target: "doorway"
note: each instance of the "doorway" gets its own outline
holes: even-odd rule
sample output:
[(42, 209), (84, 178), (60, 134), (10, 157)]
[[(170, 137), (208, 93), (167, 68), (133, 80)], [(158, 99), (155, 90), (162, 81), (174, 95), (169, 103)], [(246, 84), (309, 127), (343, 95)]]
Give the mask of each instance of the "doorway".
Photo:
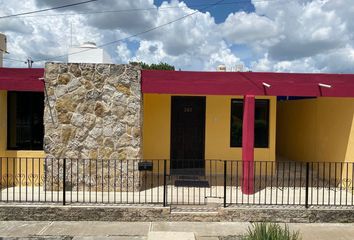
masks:
[(171, 96), (171, 151), (170, 155), (171, 161), (171, 174), (180, 175), (204, 175), (205, 165), (205, 161), (204, 157), (205, 153), (205, 115), (206, 99), (205, 97), (185, 96)]

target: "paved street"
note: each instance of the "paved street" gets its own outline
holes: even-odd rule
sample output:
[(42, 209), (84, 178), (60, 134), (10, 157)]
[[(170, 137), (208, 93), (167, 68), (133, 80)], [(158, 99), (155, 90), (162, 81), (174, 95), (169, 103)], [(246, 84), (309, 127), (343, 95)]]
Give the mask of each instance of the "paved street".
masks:
[[(136, 222), (132, 223), (124, 222), (38, 222), (2, 221), (0, 224), (0, 236), (4, 239), (35, 239), (78, 240), (105, 239), (109, 240), (146, 239), (150, 240), (159, 239), (170, 239), (168, 240), (179, 239), (215, 240), (224, 239), (238, 239), (236, 238), (225, 238), (228, 236), (239, 236), (245, 233), (249, 223), (235, 223), (225, 222), (221, 223), (181, 222)], [(300, 230), (304, 240), (352, 240), (354, 235), (354, 224), (289, 224), (289, 227), (294, 230)]]

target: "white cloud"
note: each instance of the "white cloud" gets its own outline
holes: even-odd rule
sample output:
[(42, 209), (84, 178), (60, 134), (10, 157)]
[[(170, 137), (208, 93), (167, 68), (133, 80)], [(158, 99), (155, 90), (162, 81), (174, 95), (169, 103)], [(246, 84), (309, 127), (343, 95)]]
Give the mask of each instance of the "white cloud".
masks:
[(248, 14), (244, 12), (237, 12), (237, 13), (229, 15), (221, 26), (221, 30), (226, 37), (230, 42), (239, 44), (259, 41), (263, 41), (267, 39), (274, 38), (278, 36), (278, 31), (276, 23), (268, 18), (264, 16), (260, 16), (254, 13)]
[[(70, 13), (71, 12), (75, 13), (88, 12), (98, 12), (101, 10), (118, 10), (141, 9), (140, 11), (132, 11), (110, 12), (85, 15), (85, 20), (87, 24), (93, 27), (101, 29), (107, 29), (114, 30), (119, 29), (131, 34), (153, 27), (155, 25), (154, 21), (156, 18), (157, 11), (147, 10), (142, 10), (145, 9), (158, 8), (153, 4), (153, 0), (136, 0), (132, 1), (120, 0), (99, 0), (101, 1), (78, 5), (74, 7), (67, 8), (63, 8), (57, 11)], [(61, 6), (81, 1), (61, 0), (35, 0), (36, 5), (41, 8), (46, 7), (50, 7)]]
[(353, 73), (354, 59), (354, 48), (349, 45), (343, 48), (334, 50), (311, 57), (309, 57), (293, 60), (275, 61), (269, 58), (267, 54), (262, 58), (252, 63), (252, 70), (257, 71), (264, 71), (287, 72), (321, 72), (344, 73)]
[(123, 42), (117, 45), (116, 52), (118, 56), (117, 57), (119, 63), (125, 63), (129, 62), (132, 57), (132, 53), (131, 52), (127, 46), (127, 44)]
[[(223, 63), (230, 68), (238, 64), (245, 64), (253, 71), (328, 72), (354, 72), (354, 6), (351, 0), (292, 0), (264, 1), (252, 0), (256, 11), (251, 13), (241, 12), (231, 13), (221, 24), (216, 24), (212, 15), (208, 12), (198, 12), (189, 17), (129, 40), (134, 42), (134, 50), (127, 41), (119, 41), (105, 48), (117, 64), (136, 60), (151, 63), (166, 62), (184, 70), (214, 70), (217, 65)], [(48, 17), (0, 19), (0, 30), (8, 36), (8, 49), (11, 54), (7, 57), (25, 60), (28, 55), (37, 60), (66, 54), (72, 40), (74, 45), (87, 41), (94, 41), (99, 45), (129, 36), (175, 20), (195, 11), (182, 2), (176, 0), (166, 1), (159, 7), (155, 6), (152, 0), (138, 0), (134, 1), (118, 0), (100, 0), (99, 4), (95, 2), (47, 13), (78, 13), (84, 11), (95, 11), (125, 9), (138, 9), (155, 8), (151, 10), (130, 11), (115, 13), (75, 15)], [(0, 0), (0, 15), (5, 15), (72, 3), (70, 0), (29, 0), (24, 2)], [(241, 44), (247, 47), (249, 56), (239, 55), (235, 46)], [(26, 66), (15, 62), (5, 62), (6, 66)], [(43, 62), (39, 62), (34, 66), (43, 66)], [(71, 39), (71, 25), (74, 33)]]
[(21, 20), (17, 19), (3, 19), (0, 23), (0, 32), (12, 32), (24, 34), (31, 34), (34, 30), (34, 28), (32, 26), (25, 22)]
[(273, 59), (282, 61), (287, 60), (293, 60), (305, 57), (310, 57), (334, 49), (344, 47), (349, 40), (349, 36), (346, 24), (339, 16), (335, 9), (330, 10), (326, 8), (326, 1), (316, 0), (312, 1), (301, 1), (281, 2), (278, 4), (274, 2), (269, 2), (266, 4), (254, 1), (258, 14), (264, 14), (275, 22), (280, 30), (279, 34), (283, 37), (273, 45), (268, 46), (269, 57)]

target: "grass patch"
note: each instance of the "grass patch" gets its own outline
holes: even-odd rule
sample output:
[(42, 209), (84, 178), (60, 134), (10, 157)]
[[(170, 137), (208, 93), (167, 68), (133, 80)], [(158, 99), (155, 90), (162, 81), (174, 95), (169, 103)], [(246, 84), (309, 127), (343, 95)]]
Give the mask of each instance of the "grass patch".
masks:
[(298, 231), (290, 231), (288, 226), (285, 224), (284, 228), (278, 224), (274, 223), (268, 223), (262, 222), (264, 223), (253, 223), (252, 226), (248, 227), (247, 234), (240, 239), (245, 240), (301, 240), (300, 232)]

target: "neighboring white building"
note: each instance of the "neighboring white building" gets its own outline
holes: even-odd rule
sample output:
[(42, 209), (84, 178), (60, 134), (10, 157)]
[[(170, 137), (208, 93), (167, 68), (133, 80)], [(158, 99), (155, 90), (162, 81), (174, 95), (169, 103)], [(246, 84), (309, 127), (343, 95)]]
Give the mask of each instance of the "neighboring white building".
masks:
[(104, 63), (111, 64), (112, 62), (111, 58), (103, 49), (97, 48), (96, 44), (92, 42), (86, 42), (84, 43), (78, 47), (73, 47), (69, 49), (69, 53), (68, 60), (69, 63)]
[(238, 64), (234, 67), (231, 67), (228, 69), (225, 64), (221, 64), (217, 66), (216, 71), (220, 72), (224, 72), (228, 71), (229, 72), (244, 72), (245, 70), (244, 65), (242, 64)]
[(216, 70), (219, 72), (226, 72), (226, 65), (222, 64), (221, 64), (219, 65), (218, 65)]
[(0, 33), (0, 67), (4, 66), (3, 65), (3, 55), (7, 50), (6, 43), (7, 39), (6, 41), (6, 36), (4, 34)]

